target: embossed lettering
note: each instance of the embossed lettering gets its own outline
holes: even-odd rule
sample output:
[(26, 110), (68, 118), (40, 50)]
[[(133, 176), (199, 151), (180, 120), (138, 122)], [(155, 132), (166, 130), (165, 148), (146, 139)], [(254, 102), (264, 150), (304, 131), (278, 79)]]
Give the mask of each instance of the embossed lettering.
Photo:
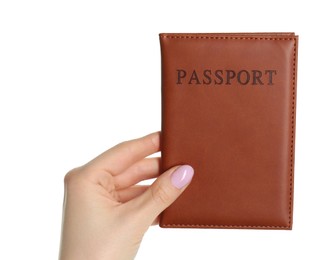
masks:
[(192, 71), (190, 79), (188, 83), (189, 84), (193, 84), (193, 80), (195, 83), (196, 84), (201, 84), (198, 78), (197, 74), (195, 70), (193, 70), (193, 73)]
[(248, 70), (244, 69), (240, 70), (230, 70), (228, 69), (224, 70), (220, 69), (214, 70), (209, 69), (199, 70), (194, 69), (190, 70), (182, 69), (176, 69), (176, 85), (182, 85), (186, 84), (193, 85), (251, 85), (274, 85), (275, 76), (277, 75), (277, 71), (269, 69), (265, 70), (256, 70), (258, 69)]
[(182, 84), (182, 79), (183, 79), (185, 78), (187, 73), (186, 72), (185, 70), (181, 69), (179, 70), (177, 70), (177, 84)]

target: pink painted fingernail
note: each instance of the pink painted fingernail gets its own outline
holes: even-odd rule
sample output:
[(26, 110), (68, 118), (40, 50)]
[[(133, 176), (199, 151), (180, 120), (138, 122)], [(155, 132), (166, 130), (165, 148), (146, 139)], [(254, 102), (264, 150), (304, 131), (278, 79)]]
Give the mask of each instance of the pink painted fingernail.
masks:
[(184, 165), (179, 167), (172, 173), (171, 178), (172, 185), (179, 189), (180, 189), (187, 185), (191, 180), (194, 174), (194, 170), (191, 166), (187, 165)]

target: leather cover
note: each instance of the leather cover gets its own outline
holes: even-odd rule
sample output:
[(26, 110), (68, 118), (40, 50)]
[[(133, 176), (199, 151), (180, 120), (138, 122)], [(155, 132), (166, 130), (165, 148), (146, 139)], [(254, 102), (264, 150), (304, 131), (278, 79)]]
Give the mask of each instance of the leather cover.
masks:
[(293, 208), (295, 123), (296, 107), (296, 86), (298, 37), (292, 33), (234, 33), (221, 34), (160, 34), (162, 65), (162, 130), (161, 151), (163, 171), (175, 165), (189, 164), (194, 168), (195, 174), (191, 184), (177, 200), (160, 215), (160, 226), (167, 228), (235, 228), (262, 229), (291, 229)]

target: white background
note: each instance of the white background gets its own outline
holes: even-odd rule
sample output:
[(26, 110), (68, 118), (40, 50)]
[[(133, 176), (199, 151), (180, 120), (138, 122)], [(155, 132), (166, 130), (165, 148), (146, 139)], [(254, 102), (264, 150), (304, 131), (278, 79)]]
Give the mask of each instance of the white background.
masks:
[(332, 154), (331, 121), (332, 104), (331, 65), (332, 55), (331, 12), (326, 1), (192, 1), (69, 1), (32, 1), (2, 0), (0, 4), (0, 236), (1, 243), (0, 259), (56, 259), (58, 254), (63, 192), (63, 177), (67, 171), (88, 161), (103, 151), (121, 141), (141, 136), (160, 129), (160, 54), (158, 32), (230, 32), (293, 31), (300, 35), (297, 118), (294, 223), (293, 231), (219, 230), (187, 230), (151, 228), (142, 243), (137, 259), (301, 259), (332, 259), (331, 239), (332, 233)]

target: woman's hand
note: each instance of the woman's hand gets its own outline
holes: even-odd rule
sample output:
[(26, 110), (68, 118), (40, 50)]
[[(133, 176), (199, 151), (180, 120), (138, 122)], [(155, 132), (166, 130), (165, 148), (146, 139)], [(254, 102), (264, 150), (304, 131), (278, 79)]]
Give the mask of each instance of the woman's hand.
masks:
[[(151, 224), (158, 223), (158, 215), (173, 202), (177, 199), (190, 182), (193, 176), (193, 169), (187, 165), (173, 167), (160, 175), (160, 158), (144, 158), (160, 150), (160, 133), (156, 132), (141, 138), (121, 143), (110, 149), (83, 166), (72, 170), (65, 176), (65, 190), (63, 214), (63, 222), (60, 253), (60, 260), (73, 259), (134, 259), (144, 234)], [(140, 186), (136, 185), (139, 181), (159, 177), (151, 186)]]

